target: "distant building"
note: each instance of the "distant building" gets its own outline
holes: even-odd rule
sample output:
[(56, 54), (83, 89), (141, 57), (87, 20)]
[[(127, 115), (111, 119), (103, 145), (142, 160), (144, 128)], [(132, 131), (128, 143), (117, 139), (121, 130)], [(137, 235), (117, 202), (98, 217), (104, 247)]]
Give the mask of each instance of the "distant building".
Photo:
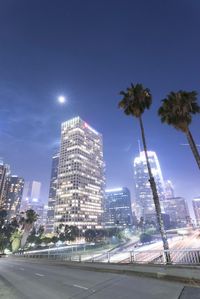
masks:
[(47, 218), (46, 227), (46, 232), (53, 232), (54, 228), (54, 215), (56, 199), (57, 180), (58, 171), (59, 159), (59, 153), (55, 153), (57, 154), (53, 155), (52, 160), (51, 176), (50, 183), (49, 195), (48, 204)]
[(173, 197), (175, 198), (170, 198), (163, 201), (163, 205), (165, 213), (169, 215), (170, 219), (170, 223), (171, 227), (183, 227), (187, 226), (190, 222), (190, 218), (189, 211), (187, 203), (185, 199), (181, 197)]
[(122, 188), (121, 188), (106, 190), (105, 195), (105, 216), (104, 220), (106, 226), (119, 226), (123, 227), (125, 226), (129, 226), (133, 224), (133, 216), (131, 206), (131, 198), (129, 189), (125, 187), (124, 187)]
[(170, 180), (166, 180), (165, 183), (165, 196), (166, 200), (168, 198), (173, 198), (175, 197), (174, 192), (174, 188), (172, 182)]
[[(144, 220), (152, 218), (156, 219), (155, 207), (153, 200), (152, 192), (149, 181), (149, 177), (146, 160), (144, 150), (139, 155), (139, 156), (134, 159), (134, 176), (136, 195), (136, 214), (137, 218), (143, 217)], [(151, 167), (152, 173), (154, 177), (156, 183), (158, 194), (160, 201), (164, 200), (165, 196), (164, 187), (164, 183), (160, 165), (156, 153), (152, 151), (148, 151), (149, 162)], [(162, 202), (161, 207), (162, 209)]]
[(43, 207), (43, 213), (41, 223), (42, 226), (44, 226), (46, 232), (47, 219), (48, 207), (48, 206), (46, 203)]
[(4, 161), (0, 161), (0, 208), (3, 208), (5, 204), (7, 191), (8, 185), (8, 180), (10, 173), (10, 167), (7, 165), (2, 162)]
[(28, 209), (34, 209), (38, 202), (40, 205), (40, 196), (41, 186), (41, 182), (37, 181), (33, 181), (31, 182), (25, 182), (24, 187), (23, 197), (22, 202), (20, 209), (21, 211), (25, 211)]
[(61, 143), (58, 173), (58, 179), (54, 219), (54, 225), (55, 227), (62, 223), (70, 225), (75, 225), (82, 229), (91, 228), (101, 228), (102, 226), (103, 203), (104, 193), (104, 168), (102, 135), (99, 133), (79, 117), (76, 117), (61, 124)]
[(38, 218), (35, 225), (37, 229), (38, 228), (40, 227), (38, 226), (44, 226), (45, 229), (46, 223), (46, 218), (44, 222), (44, 217), (46, 216), (47, 212), (47, 206), (42, 203), (38, 202), (36, 203), (34, 204), (36, 205), (32, 205), (31, 209), (32, 209), (37, 213), (38, 217)]
[(195, 198), (192, 200), (193, 208), (196, 220), (197, 225), (199, 226), (200, 224), (200, 197), (196, 197), (198, 198)]
[(13, 175), (9, 177), (8, 180), (7, 184), (8, 184), (5, 203), (5, 208), (7, 211), (8, 215), (8, 219), (9, 219), (15, 216), (19, 213), (20, 209), (20, 206), (22, 198), (24, 183), (24, 179), (20, 177)]

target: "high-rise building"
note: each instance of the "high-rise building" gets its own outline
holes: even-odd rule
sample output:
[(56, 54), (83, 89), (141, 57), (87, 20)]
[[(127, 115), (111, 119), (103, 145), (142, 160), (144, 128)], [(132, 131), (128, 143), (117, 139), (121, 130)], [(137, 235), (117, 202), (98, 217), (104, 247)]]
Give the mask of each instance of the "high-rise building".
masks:
[(54, 214), (56, 199), (57, 180), (58, 171), (59, 159), (59, 153), (53, 154), (52, 161), (51, 175), (49, 192), (48, 207), (47, 216), (46, 228), (46, 232), (53, 232), (54, 228)]
[(7, 165), (2, 162), (4, 161), (0, 161), (0, 208), (3, 208), (5, 205), (6, 197), (8, 186), (8, 180), (10, 173), (10, 167)]
[(167, 180), (163, 183), (165, 183), (165, 196), (166, 200), (168, 198), (172, 198), (176, 197), (174, 195), (174, 188), (172, 182), (169, 180)]
[(36, 203), (40, 203), (40, 196), (41, 186), (41, 182), (35, 181), (31, 181), (33, 182), (25, 182), (23, 196), (22, 203), (20, 209), (22, 211), (24, 211), (28, 209), (34, 209), (34, 206), (38, 204)]
[[(146, 160), (144, 150), (134, 159), (134, 175), (136, 195), (136, 215), (138, 218), (143, 217), (145, 221), (147, 219), (155, 218), (155, 208), (151, 189), (149, 181), (149, 177)], [(156, 153), (152, 151), (148, 151), (148, 155), (149, 161), (154, 178), (156, 183), (158, 194), (160, 201), (164, 200), (164, 183), (160, 165), (157, 157)]]
[(193, 208), (196, 220), (197, 225), (199, 226), (200, 224), (200, 197), (196, 197), (198, 198), (195, 198), (192, 200)]
[(8, 186), (6, 196), (5, 204), (5, 208), (7, 211), (8, 215), (8, 219), (9, 219), (15, 216), (19, 213), (20, 209), (20, 206), (22, 198), (24, 183), (24, 179), (15, 175), (13, 175), (8, 178), (8, 183), (7, 181)]
[(119, 226), (123, 227), (125, 226), (129, 226), (133, 224), (133, 218), (131, 206), (131, 198), (129, 189), (125, 187), (124, 187), (122, 188), (121, 188), (106, 190), (105, 195), (105, 216), (104, 220), (106, 226)]
[(77, 226), (84, 229), (89, 228), (100, 228), (102, 225), (102, 221), (104, 190), (104, 172), (103, 149), (102, 135), (95, 130), (79, 117), (76, 117), (61, 124), (61, 142), (59, 163), (58, 172), (58, 180), (56, 200), (55, 211), (55, 227), (62, 223)]
[(170, 198), (166, 199), (162, 202), (163, 204), (164, 209), (165, 213), (169, 215), (170, 219), (170, 223), (172, 228), (179, 227), (184, 227), (190, 223), (190, 216), (188, 207), (187, 203), (185, 199), (181, 197), (173, 197), (175, 198)]

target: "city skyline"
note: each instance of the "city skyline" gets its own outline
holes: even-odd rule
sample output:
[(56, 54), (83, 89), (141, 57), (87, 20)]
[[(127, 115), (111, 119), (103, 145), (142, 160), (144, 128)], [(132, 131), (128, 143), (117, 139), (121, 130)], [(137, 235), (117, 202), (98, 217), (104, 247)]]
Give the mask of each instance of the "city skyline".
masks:
[[(126, 186), (130, 189), (131, 193), (131, 201), (133, 204), (136, 200), (136, 192), (134, 184), (135, 184), (133, 178), (134, 174), (134, 170), (132, 168), (132, 185), (129, 185), (125, 183), (124, 184), (119, 182), (119, 183), (120, 184), (116, 185), (112, 183), (112, 179), (107, 178), (107, 175), (106, 177), (105, 184), (106, 184), (106, 188), (110, 188), (114, 189), (118, 186), (123, 186), (122, 185)], [(193, 206), (193, 199), (194, 197), (198, 197), (198, 194), (192, 195), (191, 194), (191, 198), (187, 198), (183, 193), (180, 193), (176, 192), (176, 186), (175, 187), (175, 193), (177, 193), (178, 196), (186, 197), (186, 200), (188, 204), (191, 217), (195, 220), (195, 216)], [(51, 168), (50, 166), (49, 175), (49, 181), (45, 182), (44, 184), (47, 184), (47, 191), (45, 192), (46, 196), (40, 196), (39, 202), (43, 204), (48, 204), (49, 196), (49, 186), (51, 182)], [(142, 152), (140, 143), (138, 138), (137, 145), (138, 147), (136, 152), (138, 152), (130, 162), (132, 165), (132, 161), (136, 159), (137, 159), (137, 155), (142, 153), (140, 152)], [(56, 147), (53, 149), (52, 156), (54, 156), (55, 152), (58, 151), (59, 151), (60, 146), (60, 142), (57, 141)], [(164, 175), (162, 178), (163, 182), (163, 184), (167, 177)], [(28, 183), (29, 185), (31, 183), (25, 179), (25, 187)], [(37, 180), (33, 179), (32, 182), (36, 181)], [(106, 183), (109, 182), (110, 180), (110, 184)], [(150, 150), (149, 152), (154, 152)], [(5, 164), (10, 164), (6, 162)], [(42, 182), (42, 184), (40, 183), (42, 186), (43, 184)], [(165, 169), (164, 172), (162, 173), (165, 173)], [(159, 159), (160, 161), (160, 156)], [(13, 164), (12, 167), (13, 169)], [(159, 167), (160, 169), (160, 164)]]
[[(62, 0), (60, 5), (47, 5), (47, 0), (42, 3), (35, 1), (27, 5), (26, 1), (22, 1), (17, 5), (9, 2), (2, 4), (0, 23), (0, 34), (3, 46), (0, 51), (1, 67), (0, 76), (1, 80), (0, 89), (1, 102), (0, 119), (1, 128), (0, 132), (1, 148), (0, 156), (4, 156), (4, 161), (12, 166), (13, 172), (23, 177), (28, 181), (37, 180), (42, 182), (43, 187), (42, 198), (47, 200), (50, 179), (51, 157), (59, 139), (60, 123), (78, 114), (104, 135), (104, 153), (106, 164), (107, 187), (127, 186), (134, 197), (131, 162), (138, 152), (137, 143), (140, 134), (136, 123), (132, 118), (127, 119), (117, 108), (119, 91), (129, 85), (130, 81), (143, 83), (151, 89), (154, 101), (152, 109), (144, 114), (144, 123), (147, 133), (148, 148), (158, 154), (165, 178), (170, 179), (173, 183), (177, 194), (186, 198), (191, 203), (192, 198), (199, 196), (199, 173), (189, 147), (181, 145), (186, 143), (185, 136), (172, 128), (162, 125), (156, 114), (161, 100), (172, 90), (186, 89), (199, 91), (199, 55), (200, 45), (198, 29), (199, 25), (198, 11), (200, 7), (199, 3), (183, 1), (179, 3), (161, 4), (158, 0), (151, 4), (146, 1), (121, 3), (112, 0), (107, 3), (91, 3), (87, 6), (82, 3), (67, 4)], [(200, 143), (198, 129), (200, 117), (195, 117), (191, 129), (198, 144)], [(67, 100), (66, 105), (57, 105), (57, 97), (62, 94)], [(138, 12), (134, 18), (131, 13), (134, 9)], [(40, 30), (36, 32), (36, 20)], [(129, 39), (129, 48), (125, 45)], [(144, 16), (144, 22), (139, 22)], [(73, 22), (76, 16), (77, 22)]]

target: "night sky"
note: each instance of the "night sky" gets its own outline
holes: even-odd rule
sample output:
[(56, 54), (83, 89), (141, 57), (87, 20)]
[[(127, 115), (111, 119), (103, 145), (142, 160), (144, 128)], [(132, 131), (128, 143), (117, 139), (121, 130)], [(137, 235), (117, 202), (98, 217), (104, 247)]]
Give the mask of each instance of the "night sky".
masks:
[[(42, 199), (47, 201), (51, 166), (51, 156), (59, 142), (61, 122), (78, 115), (103, 134), (104, 140), (104, 153), (106, 164), (107, 187), (126, 186), (130, 188), (134, 199), (132, 159), (138, 154), (138, 141), (140, 134), (137, 121), (124, 115), (117, 106), (120, 99), (119, 91), (126, 88), (131, 82), (135, 83), (140, 82), (151, 89), (153, 96), (153, 107), (143, 115), (149, 149), (157, 152), (161, 165), (164, 178), (172, 180), (175, 187), (176, 195), (185, 197), (189, 200), (200, 195), (200, 174), (189, 147), (180, 145), (187, 143), (185, 135), (161, 123), (156, 113), (161, 101), (170, 90), (197, 90), (200, 94), (200, 0), (170, 0), (166, 1), (154, 0), (100, 0), (0, 0), (0, 155), (6, 163), (11, 164), (12, 173), (22, 176), (27, 180), (40, 180), (43, 185)], [(196, 116), (191, 126), (191, 130), (197, 143), (200, 144), (200, 117)], [(69, 99), (67, 105), (62, 106), (57, 103), (57, 98), (61, 93)]]

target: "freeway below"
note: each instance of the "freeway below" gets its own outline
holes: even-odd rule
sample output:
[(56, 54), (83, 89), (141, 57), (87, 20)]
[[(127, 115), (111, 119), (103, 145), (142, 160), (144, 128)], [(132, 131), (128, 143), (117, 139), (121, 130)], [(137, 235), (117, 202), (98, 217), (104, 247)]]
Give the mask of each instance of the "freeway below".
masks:
[[(135, 245), (118, 248), (110, 252), (109, 251), (109, 255), (106, 253), (93, 255), (92, 259), (96, 261), (103, 262), (108, 262), (109, 257), (109, 262), (118, 263), (125, 263), (130, 262), (131, 255), (131, 251), (134, 251), (134, 261), (137, 262), (143, 262), (141, 263), (156, 261), (163, 262), (163, 248), (162, 241), (157, 241), (159, 242), (139, 247), (141, 248), (135, 248)], [(183, 259), (185, 254), (182, 250), (191, 249), (199, 249), (199, 239), (200, 239), (198, 230), (192, 231), (189, 235), (180, 237), (180, 236), (169, 239), (169, 247), (171, 251), (170, 255), (174, 263), (179, 263)], [(86, 261), (92, 258), (88, 255), (81, 259)]]
[(138, 299), (178, 299), (184, 287), (182, 283), (177, 283), (158, 280), (150, 278), (146, 278), (134, 276), (129, 276), (118, 274), (97, 272), (93, 271), (88, 271), (80, 269), (75, 269), (62, 265), (53, 265), (45, 261), (41, 260), (37, 262), (14, 258), (0, 258), (0, 298), (11, 299), (70, 299), (75, 298), (79, 299), (83, 298), (100, 299), (108, 299), (112, 298), (119, 299), (127, 299), (131, 298)]

